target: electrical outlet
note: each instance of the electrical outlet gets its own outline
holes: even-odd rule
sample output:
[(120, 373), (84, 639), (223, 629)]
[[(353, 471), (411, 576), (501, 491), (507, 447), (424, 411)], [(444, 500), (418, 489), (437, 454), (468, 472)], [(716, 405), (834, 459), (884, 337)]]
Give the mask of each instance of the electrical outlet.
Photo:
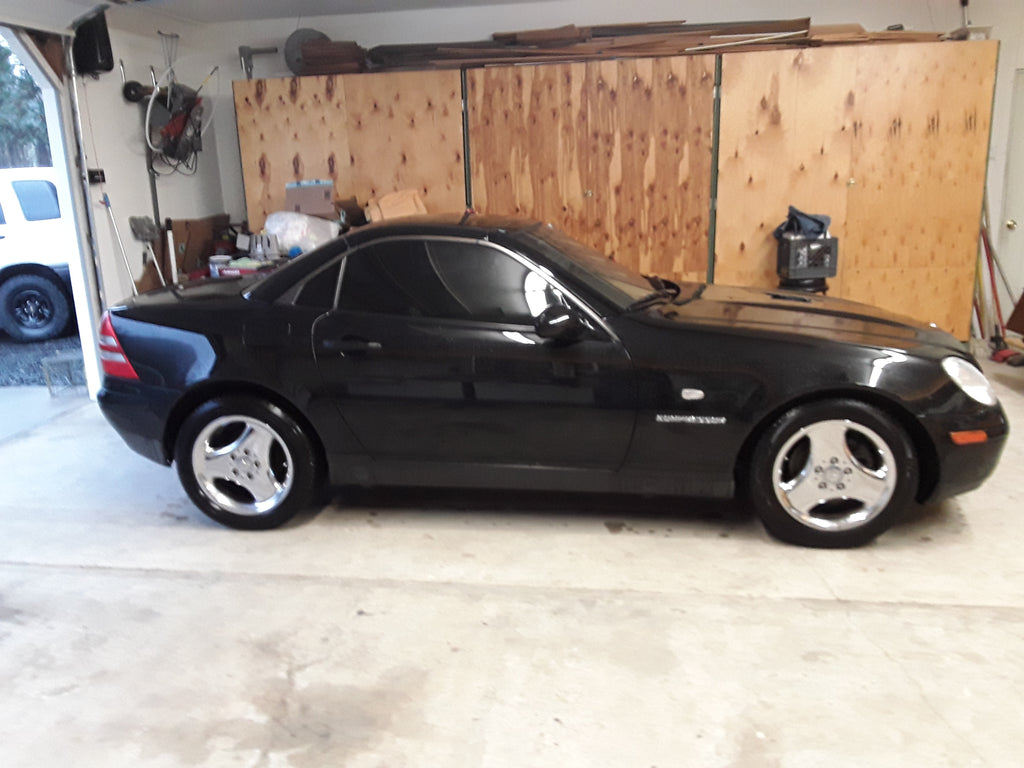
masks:
[(88, 175), (88, 182), (92, 185), (105, 183), (105, 173), (103, 169), (88, 169), (87, 173)]

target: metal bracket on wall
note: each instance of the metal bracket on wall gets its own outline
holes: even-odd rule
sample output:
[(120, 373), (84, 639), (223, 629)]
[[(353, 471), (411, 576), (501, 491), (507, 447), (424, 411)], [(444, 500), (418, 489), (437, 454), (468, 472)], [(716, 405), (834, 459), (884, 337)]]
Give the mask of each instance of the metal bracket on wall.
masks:
[(241, 66), (245, 74), (247, 79), (251, 80), (253, 73), (253, 64), (252, 57), (255, 55), (260, 55), (277, 53), (279, 49), (275, 46), (271, 47), (254, 48), (247, 46), (239, 46), (238, 51)]

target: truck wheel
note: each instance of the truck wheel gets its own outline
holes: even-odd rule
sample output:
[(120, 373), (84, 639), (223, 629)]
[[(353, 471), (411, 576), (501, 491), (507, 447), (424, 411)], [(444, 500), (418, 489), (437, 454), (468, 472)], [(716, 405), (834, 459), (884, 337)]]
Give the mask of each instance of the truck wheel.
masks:
[(0, 325), (15, 341), (24, 342), (41, 341), (57, 337), (67, 328), (71, 313), (68, 299), (60, 286), (46, 277), (33, 274), (20, 274), (7, 279), (0, 287)]

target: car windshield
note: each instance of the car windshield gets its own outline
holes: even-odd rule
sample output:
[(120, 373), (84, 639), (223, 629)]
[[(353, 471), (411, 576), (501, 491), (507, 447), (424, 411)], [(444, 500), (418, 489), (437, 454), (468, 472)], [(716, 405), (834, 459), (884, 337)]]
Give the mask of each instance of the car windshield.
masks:
[(622, 311), (637, 307), (649, 300), (661, 297), (670, 299), (678, 293), (678, 287), (656, 278), (648, 278), (620, 264), (572, 238), (550, 225), (539, 224), (535, 227), (519, 232), (520, 236), (561, 269)]

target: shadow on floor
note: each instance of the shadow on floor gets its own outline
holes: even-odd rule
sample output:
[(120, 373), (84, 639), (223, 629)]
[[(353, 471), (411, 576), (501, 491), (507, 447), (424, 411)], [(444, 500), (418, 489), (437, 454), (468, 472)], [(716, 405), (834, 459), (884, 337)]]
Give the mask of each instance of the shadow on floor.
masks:
[(761, 536), (760, 525), (741, 504), (735, 501), (662, 497), (644, 497), (604, 494), (416, 488), (344, 488), (335, 493), (329, 506), (313, 516), (303, 516), (292, 524), (302, 525), (313, 517), (329, 520), (354, 515), (365, 516), (370, 524), (410, 514), (450, 513), (437, 515), (438, 525), (463, 525), (465, 520), (460, 512), (485, 520), (492, 515), (494, 522), (516, 519), (538, 521), (543, 519), (568, 524), (567, 518), (600, 521), (611, 534), (671, 534), (673, 527), (705, 531), (724, 538), (734, 535)]

